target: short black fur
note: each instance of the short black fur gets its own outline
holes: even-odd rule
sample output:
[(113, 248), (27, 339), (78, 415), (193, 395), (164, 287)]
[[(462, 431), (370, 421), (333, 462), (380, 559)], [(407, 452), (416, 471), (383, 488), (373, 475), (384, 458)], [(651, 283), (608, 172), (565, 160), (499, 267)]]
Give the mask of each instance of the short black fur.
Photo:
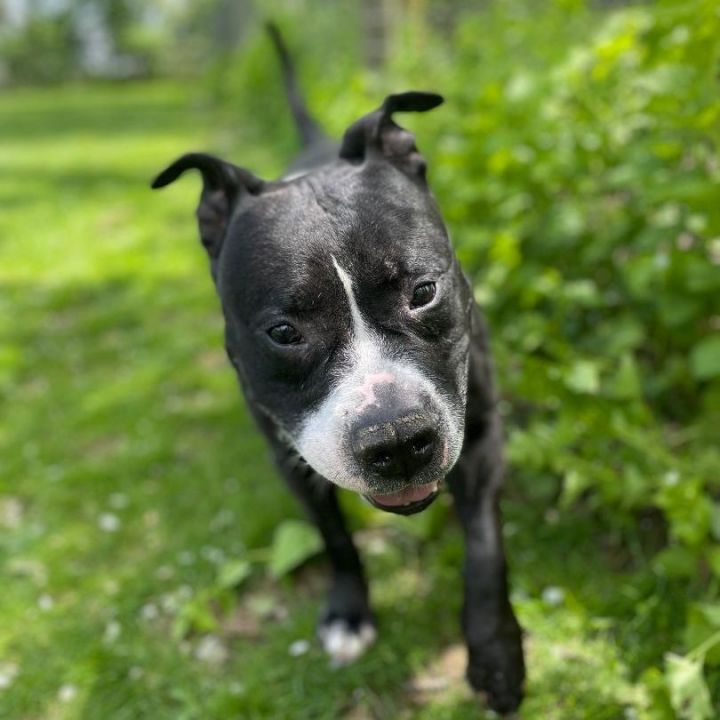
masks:
[[(299, 455), (295, 442), (311, 413), (322, 407), (347, 365), (348, 349), (353, 343), (351, 308), (330, 258), (350, 274), (358, 306), (388, 355), (419, 369), (452, 411), (464, 418), (465, 436), (461, 454), (446, 479), (466, 538), (462, 624), (469, 651), (467, 677), (473, 688), (486, 692), (490, 707), (500, 712), (514, 711), (522, 700), (524, 676), (522, 634), (509, 601), (498, 498), (503, 476), (502, 434), (484, 321), (450, 246), (441, 214), (425, 180), (425, 164), (412, 135), (394, 122), (393, 113), (430, 110), (443, 100), (434, 93), (412, 92), (389, 96), (379, 108), (350, 125), (339, 148), (329, 142), (305, 107), (285, 45), (276, 27), (269, 28), (280, 58), (288, 98), (304, 148), (288, 175), (274, 182), (263, 182), (249, 171), (203, 153), (185, 154), (160, 174), (152, 187), (164, 187), (188, 169), (199, 169), (204, 182), (197, 213), (201, 240), (206, 248), (225, 319), (226, 351), (237, 373), (249, 407), (271, 447), (279, 470), (323, 536), (333, 575), (327, 608), (319, 624), (322, 630), (342, 621), (350, 633), (374, 622), (363, 565), (347, 529), (336, 496), (337, 486), (323, 477)], [(403, 489), (409, 480), (384, 477), (368, 472), (362, 478), (364, 494), (384, 496)], [(437, 285), (437, 296), (421, 308), (412, 308), (413, 289), (430, 280)], [(285, 344), (275, 342), (268, 329), (290, 323), (302, 341)], [(401, 513), (421, 511), (436, 498), (436, 492), (412, 505), (379, 508)], [(439, 468), (440, 449), (428, 453)], [(372, 420), (381, 424), (394, 418), (379, 417)], [(430, 412), (428, 401), (417, 412)]]

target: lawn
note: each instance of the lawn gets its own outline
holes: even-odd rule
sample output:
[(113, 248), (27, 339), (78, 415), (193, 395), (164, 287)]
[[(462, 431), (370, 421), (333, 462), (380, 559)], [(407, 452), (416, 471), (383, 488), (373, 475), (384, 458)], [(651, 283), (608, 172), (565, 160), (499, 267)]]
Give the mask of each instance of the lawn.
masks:
[[(213, 112), (183, 87), (160, 84), (5, 92), (0, 111), (0, 585), (0, 718), (164, 719), (227, 718), (461, 719), (483, 717), (480, 703), (463, 687), (459, 624), (461, 542), (458, 527), (446, 502), (425, 517), (390, 520), (345, 497), (365, 553), (380, 630), (379, 643), (355, 666), (331, 669), (314, 639), (314, 624), (323, 600), (325, 564), (319, 556), (292, 573), (274, 578), (264, 562), (278, 525), (301, 514), (274, 471), (264, 445), (248, 417), (223, 352), (221, 316), (192, 220), (198, 182), (189, 178), (161, 194), (149, 191), (149, 179), (168, 161), (189, 148), (239, 155), (243, 136), (235, 121)], [(613, 534), (583, 511), (546, 511), (528, 484), (515, 484), (510, 476), (504, 507), (515, 606), (527, 633), (529, 675), (523, 717), (531, 720), (651, 718), (649, 691), (675, 632), (683, 589), (646, 569), (647, 539), (639, 527), (636, 547), (620, 546)], [(270, 147), (243, 148), (241, 162), (269, 176), (282, 165)], [(242, 560), (253, 561), (252, 574), (236, 592), (229, 586), (246, 574)]]

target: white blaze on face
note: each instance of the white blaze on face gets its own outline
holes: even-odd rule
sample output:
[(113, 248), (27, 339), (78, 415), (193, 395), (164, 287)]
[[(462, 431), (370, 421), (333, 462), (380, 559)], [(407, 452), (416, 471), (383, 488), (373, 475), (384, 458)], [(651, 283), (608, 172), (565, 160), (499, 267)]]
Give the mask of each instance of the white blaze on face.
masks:
[(353, 456), (348, 436), (352, 422), (369, 407), (379, 404), (376, 389), (383, 384), (393, 384), (402, 397), (426, 397), (441, 418), (438, 429), (442, 451), (442, 465), (437, 472), (444, 476), (459, 457), (462, 444), (463, 418), (452, 415), (450, 402), (441, 396), (434, 384), (410, 363), (390, 357), (380, 337), (366, 323), (357, 304), (350, 275), (331, 257), (334, 267), (345, 291), (352, 319), (352, 341), (346, 352), (343, 375), (333, 378), (330, 392), (320, 406), (304, 420), (295, 443), (297, 450), (316, 471), (330, 481), (342, 487), (363, 492), (368, 489), (367, 481)]
[(334, 256), (331, 255), (332, 262), (345, 291), (350, 308), (353, 322), (353, 334), (356, 339), (360, 341), (367, 340), (369, 336), (369, 331), (360, 313), (354, 294), (352, 287), (352, 282), (349, 276), (340, 266), (337, 262)]

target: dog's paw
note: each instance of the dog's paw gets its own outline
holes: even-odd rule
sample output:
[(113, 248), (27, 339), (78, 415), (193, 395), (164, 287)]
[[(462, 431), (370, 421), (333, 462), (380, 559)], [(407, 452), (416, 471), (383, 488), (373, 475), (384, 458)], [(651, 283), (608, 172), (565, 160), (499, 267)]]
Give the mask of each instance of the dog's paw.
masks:
[(522, 702), (525, 671), (520, 634), (513, 634), (492, 640), (480, 648), (470, 651), (466, 677), (472, 688), (485, 694), (487, 705), (496, 712), (505, 715), (516, 711)]
[(377, 635), (374, 616), (369, 606), (366, 587), (362, 578), (355, 575), (343, 574), (335, 577), (328, 598), (328, 603), (318, 625), (318, 636), (325, 652), (330, 656), (332, 665), (337, 666), (352, 662), (362, 655), (375, 640)]
[(467, 678), (472, 688), (483, 694), (487, 707), (504, 716), (514, 712), (519, 708), (523, 698), (522, 684), (518, 684), (513, 678), (509, 678), (503, 671), (491, 669), (476, 665), (470, 665), (467, 670)]
[(374, 642), (377, 636), (376, 628), (372, 620), (364, 617), (357, 621), (350, 621), (344, 618), (336, 617), (328, 617), (319, 625), (318, 635), (324, 650), (329, 656), (332, 664), (337, 666), (351, 663), (361, 656)]

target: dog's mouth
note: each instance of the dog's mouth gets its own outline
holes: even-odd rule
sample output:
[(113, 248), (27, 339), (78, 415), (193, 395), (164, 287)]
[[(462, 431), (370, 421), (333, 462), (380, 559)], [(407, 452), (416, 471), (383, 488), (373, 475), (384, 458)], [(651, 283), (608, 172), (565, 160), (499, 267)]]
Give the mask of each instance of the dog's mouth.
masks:
[(369, 494), (364, 496), (373, 506), (384, 511), (404, 515), (410, 515), (422, 511), (432, 503), (439, 493), (441, 481), (436, 481), (422, 485), (408, 487), (397, 492), (386, 494)]

